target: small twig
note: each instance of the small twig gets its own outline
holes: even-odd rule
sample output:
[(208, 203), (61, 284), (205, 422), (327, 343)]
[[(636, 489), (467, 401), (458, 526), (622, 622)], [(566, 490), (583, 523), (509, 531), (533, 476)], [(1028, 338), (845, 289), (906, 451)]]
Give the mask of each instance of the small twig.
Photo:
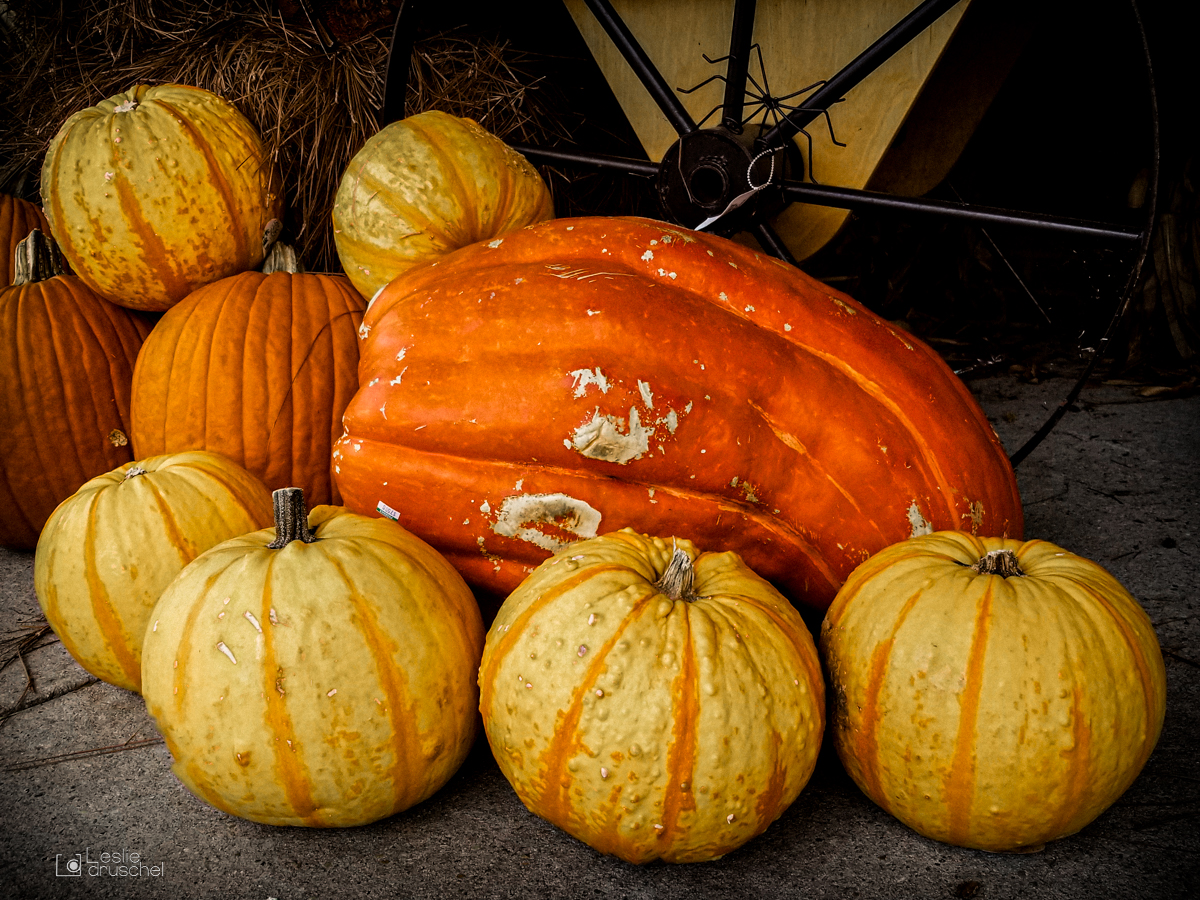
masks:
[(1200, 668), (1200, 662), (1184, 656), (1168, 648), (1161, 648), (1164, 655), (1169, 656), (1194, 667)]
[(19, 762), (6, 767), (4, 771), (11, 772), (43, 767), (68, 761), (115, 753), (147, 746), (164, 743), (163, 737), (155, 737), (133, 742), (132, 738), (122, 744), (93, 748)]
[(23, 656), (18, 646), (17, 655), (21, 663), (25, 675), (26, 681), (25, 685), (16, 705), (21, 706), (30, 690), (34, 688), (33, 679)]
[(100, 679), (93, 676), (88, 676), (84, 680), (52, 690), (46, 696), (38, 697), (24, 703), (19, 701), (16, 705), (0, 712), (0, 723), (17, 713), (65, 695), (74, 691), (99, 683)]
[(37, 642), (48, 634), (53, 634), (52, 627), (43, 619), (18, 628), (15, 633), (26, 632), (23, 636), (15, 638), (7, 637), (0, 644), (10, 644), (14, 645), (12, 654), (0, 662), (0, 672), (19, 658), (21, 654), (36, 649)]

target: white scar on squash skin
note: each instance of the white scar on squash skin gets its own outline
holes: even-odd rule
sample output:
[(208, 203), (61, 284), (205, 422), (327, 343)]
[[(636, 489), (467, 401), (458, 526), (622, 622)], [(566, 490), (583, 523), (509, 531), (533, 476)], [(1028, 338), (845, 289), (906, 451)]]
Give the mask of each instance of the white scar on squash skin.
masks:
[(649, 439), (655, 430), (642, 425), (637, 409), (632, 407), (629, 414), (627, 434), (622, 431), (626, 420), (609, 415), (601, 415), (598, 408), (594, 411), (592, 419), (576, 428), (573, 439), (564, 440), (564, 445), (589, 458), (622, 464), (641, 457), (649, 450)]
[(608, 380), (597, 366), (594, 370), (586, 369), (575, 370), (568, 373), (573, 379), (573, 391), (576, 398), (582, 397), (589, 385), (596, 385), (602, 393), (607, 393), (610, 386)]
[(962, 514), (961, 517), (970, 519), (972, 524), (971, 529), (972, 534), (977, 535), (982, 525), (985, 513), (984, 507), (982, 501), (974, 501), (968, 505), (968, 512)]
[[(492, 530), (502, 536), (520, 539), (552, 552), (566, 546), (574, 540), (596, 537), (602, 514), (586, 502), (562, 493), (548, 494), (525, 494), (508, 497), (502, 502)], [(549, 525), (557, 530), (575, 536), (572, 540), (538, 530), (537, 525)], [(479, 542), (482, 549), (482, 537)]]
[(549, 273), (558, 278), (578, 280), (588, 283), (598, 278), (609, 280), (618, 277), (634, 277), (632, 273), (601, 271), (591, 271), (580, 268), (572, 268), (566, 265), (558, 264), (550, 264), (545, 266)]
[(916, 500), (914, 499), (907, 511), (907, 515), (912, 528), (911, 537), (915, 537), (933, 533), (934, 530), (931, 522), (925, 519), (919, 508)]

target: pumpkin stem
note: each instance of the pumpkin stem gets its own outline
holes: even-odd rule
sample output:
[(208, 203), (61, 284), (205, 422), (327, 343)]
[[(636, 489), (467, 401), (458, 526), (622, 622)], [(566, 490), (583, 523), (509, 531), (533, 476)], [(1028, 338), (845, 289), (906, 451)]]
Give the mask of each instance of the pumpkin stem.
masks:
[(289, 487), (276, 490), (272, 493), (276, 538), (266, 546), (271, 549), (281, 549), (297, 539), (307, 544), (314, 542), (318, 539), (309, 528), (307, 522), (307, 509), (302, 489), (298, 487)]
[(140, 464), (136, 463), (129, 468), (126, 472), (123, 480), (128, 480), (134, 477), (146, 474), (147, 470), (143, 468)]
[(283, 272), (291, 274), (296, 274), (303, 271), (295, 250), (289, 245), (276, 241), (272, 246), (261, 267), (261, 271), (265, 274), (271, 274), (277, 272)]
[(695, 570), (690, 556), (683, 549), (676, 548), (668, 565), (662, 576), (654, 583), (655, 587), (673, 600), (683, 599), (689, 603), (699, 598), (693, 588)]
[(970, 568), (978, 574), (995, 574), (1005, 578), (1025, 575), (1019, 564), (1016, 554), (1007, 549), (989, 551)]
[(264, 259), (268, 255), (271, 249), (278, 239), (283, 229), (283, 224), (281, 220), (277, 218), (272, 218), (265, 226), (262, 238), (262, 248)]
[(38, 229), (33, 229), (17, 246), (14, 251), (14, 286), (26, 285), (45, 281), (57, 275), (64, 274), (65, 269), (56, 243), (45, 235)]

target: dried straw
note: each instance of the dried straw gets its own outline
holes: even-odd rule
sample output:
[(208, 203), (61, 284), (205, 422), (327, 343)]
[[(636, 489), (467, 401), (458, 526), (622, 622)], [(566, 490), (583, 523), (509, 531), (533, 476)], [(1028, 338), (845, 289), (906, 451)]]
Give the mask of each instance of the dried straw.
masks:
[[(10, 0), (8, 16), (0, 16), (0, 49), (14, 64), (0, 79), (11, 114), (0, 121), (0, 189), (36, 200), (38, 169), (48, 143), (69, 115), (138, 84), (180, 83), (208, 89), (230, 101), (258, 127), (283, 176), (288, 207), (284, 233), (310, 271), (340, 271), (329, 219), (338, 183), (351, 158), (378, 127), (391, 25), (337, 42), (320, 39), (304, 17), (286, 21), (272, 0), (67, 0), (49, 5), (36, 0)], [(406, 109), (410, 114), (432, 108), (471, 118), (502, 138), (550, 144), (566, 135), (563, 120), (540, 94), (543, 83), (530, 69), (531, 54), (515, 51), (505, 39), (458, 30), (417, 36), (411, 66)]]

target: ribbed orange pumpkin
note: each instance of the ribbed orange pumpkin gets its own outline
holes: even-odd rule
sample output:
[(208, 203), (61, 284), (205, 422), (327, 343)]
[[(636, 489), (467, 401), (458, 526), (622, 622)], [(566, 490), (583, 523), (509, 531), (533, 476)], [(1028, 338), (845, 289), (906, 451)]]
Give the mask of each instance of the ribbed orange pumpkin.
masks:
[(1135, 599), (1102, 567), (1045, 541), (1023, 542), (945, 532), (914, 538), (887, 548), (854, 571), (828, 611), (820, 638), (834, 700), (832, 730), (845, 770), (872, 800), (921, 834), (957, 845), (1000, 852), (1035, 845), (1078, 832), (1121, 795), (1142, 769), (1160, 734), (1165, 710), (1165, 669), (1153, 626)]
[(552, 197), (537, 171), (521, 155), (471, 120), (436, 111), (427, 111), (390, 124), (371, 137), (351, 161), (339, 185), (332, 216), (336, 248), (345, 272), (363, 296), (369, 298), (401, 272), (474, 242), (495, 237), (553, 215)]
[(137, 354), (150, 325), (137, 314), (104, 301), (75, 276), (55, 274), (49, 243), (36, 229), (19, 251), (17, 283), (0, 291), (0, 438), (0, 544), (33, 550), (41, 529), (54, 509), (88, 480), (132, 460), (128, 439), (130, 384)]
[(795, 608), (732, 553), (700, 553), (690, 542), (653, 538), (627, 530), (576, 543), (545, 562), (506, 599), (488, 633), (479, 675), (484, 726), (499, 767), (529, 809), (597, 849), (637, 864), (649, 861), (694, 862), (718, 858), (763, 832), (795, 799), (813, 772), (824, 728), (824, 687), (813, 639)]
[(12, 284), (15, 275), (14, 254), (17, 246), (32, 230), (37, 229), (44, 234), (50, 234), (49, 225), (40, 207), (23, 199), (7, 194), (0, 194), (0, 252), (3, 256), (0, 260), (0, 287), (6, 287)]
[(132, 691), (141, 690), (141, 645), (150, 615), (163, 590), (193, 558), (218, 543), (268, 526), (272, 520), (271, 494), (257, 478), (216, 453), (191, 451), (139, 460), (92, 479), (56, 508), (39, 537), (34, 564), (34, 587), (43, 612), (68, 651), (88, 671), (107, 682)]
[(558, 219), (471, 246), (397, 278), (374, 300), (363, 321), (359, 389), (343, 418), (347, 433), (334, 446), (335, 477), (348, 507), (368, 513), (384, 502), (409, 527), (447, 555), (469, 581), (503, 594), (513, 589), (539, 561), (571, 540), (628, 527), (731, 550), (792, 598), (824, 609), (850, 571), (873, 552), (914, 534), (945, 527), (1019, 536), (1023, 517), (1012, 468), (982, 411), (965, 386), (928, 346), (794, 268), (725, 239), (638, 218)]
[(133, 380), (132, 441), (139, 458), (194, 448), (219, 452), (260, 477), (271, 490), (296, 484), (316, 503), (330, 503), (338, 498), (330, 476), (331, 444), (341, 432), (340, 417), (357, 384), (358, 330), (366, 303), (343, 276), (279, 271), (270, 273), (244, 272), (199, 289), (163, 315), (139, 356)]
[(432, 795), (455, 773), (468, 754), (477, 733), (478, 690), (475, 681), (484, 635), (478, 606), (461, 577), (434, 550), (392, 522), (362, 517), (334, 507), (316, 507), (306, 519), (299, 490), (277, 490), (277, 526), (217, 545), (191, 562), (160, 597), (143, 645), (143, 697), (174, 758), (174, 772), (194, 794), (227, 813), (267, 824), (336, 827), (360, 825), (397, 813)]
[(264, 257), (263, 235), (269, 220), (281, 217), (280, 183), (256, 130), (234, 106), (207, 90), (181, 85), (138, 86), (71, 115), (50, 143), (41, 171), (41, 196), (54, 238), (78, 276), (103, 297), (121, 305), (144, 310), (165, 310), (200, 286), (258, 265)]

